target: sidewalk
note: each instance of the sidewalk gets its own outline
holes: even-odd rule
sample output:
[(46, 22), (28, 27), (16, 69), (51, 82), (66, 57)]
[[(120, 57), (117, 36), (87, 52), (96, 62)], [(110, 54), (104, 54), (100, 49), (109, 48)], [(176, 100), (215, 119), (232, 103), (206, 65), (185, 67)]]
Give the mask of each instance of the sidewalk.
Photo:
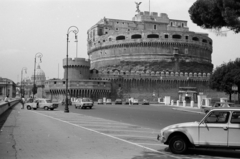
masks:
[[(0, 158), (3, 159), (81, 159), (129, 159), (149, 153), (157, 156), (161, 156), (162, 159), (167, 157), (157, 152), (151, 152), (150, 150), (132, 143), (121, 140), (115, 137), (87, 129), (76, 124), (73, 123), (79, 121), (84, 116), (76, 113), (65, 113), (59, 110), (49, 111), (39, 110), (35, 111), (31, 110), (21, 109), (21, 104), (17, 104), (13, 109), (3, 126), (0, 132)], [(71, 123), (67, 121), (72, 121)]]

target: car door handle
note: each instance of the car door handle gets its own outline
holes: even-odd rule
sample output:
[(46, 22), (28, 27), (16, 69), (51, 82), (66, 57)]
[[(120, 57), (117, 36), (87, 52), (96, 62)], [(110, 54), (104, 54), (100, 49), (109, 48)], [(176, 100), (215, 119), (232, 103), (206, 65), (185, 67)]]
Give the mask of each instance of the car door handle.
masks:
[(228, 130), (228, 127), (223, 127), (224, 130)]

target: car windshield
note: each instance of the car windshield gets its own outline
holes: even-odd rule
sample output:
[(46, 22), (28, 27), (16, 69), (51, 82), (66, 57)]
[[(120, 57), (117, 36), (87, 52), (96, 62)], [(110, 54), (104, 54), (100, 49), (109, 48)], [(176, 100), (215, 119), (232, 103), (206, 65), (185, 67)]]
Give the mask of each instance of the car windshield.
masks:
[(46, 100), (46, 103), (52, 103), (51, 100)]
[(91, 99), (85, 98), (83, 98), (82, 101), (85, 102), (91, 102)]

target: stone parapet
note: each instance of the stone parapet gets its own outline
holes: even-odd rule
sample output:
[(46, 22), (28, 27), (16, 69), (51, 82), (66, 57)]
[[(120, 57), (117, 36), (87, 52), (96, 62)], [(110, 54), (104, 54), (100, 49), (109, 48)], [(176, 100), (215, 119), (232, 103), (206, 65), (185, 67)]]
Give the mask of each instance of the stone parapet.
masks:
[(147, 72), (139, 71), (130, 71), (132, 72), (125, 71), (127, 72), (119, 71), (110, 72), (102, 71), (97, 74), (93, 74), (91, 77), (91, 79), (107, 79), (105, 80), (114, 79), (120, 79), (118, 78), (125, 79), (143, 79), (160, 80), (164, 80), (189, 81), (187, 80), (196, 81), (208, 81), (211, 75), (210, 73), (190, 73), (184, 72), (186, 73), (180, 72), (163, 72), (145, 71)]

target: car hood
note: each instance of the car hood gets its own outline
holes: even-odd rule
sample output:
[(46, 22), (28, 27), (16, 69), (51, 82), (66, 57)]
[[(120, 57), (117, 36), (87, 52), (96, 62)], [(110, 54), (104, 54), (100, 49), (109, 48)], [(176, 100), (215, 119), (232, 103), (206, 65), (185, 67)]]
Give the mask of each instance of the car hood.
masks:
[(198, 126), (199, 124), (199, 122), (195, 121), (196, 122), (192, 122), (180, 123), (168, 126), (162, 129), (163, 130), (172, 129), (179, 128), (194, 127)]

